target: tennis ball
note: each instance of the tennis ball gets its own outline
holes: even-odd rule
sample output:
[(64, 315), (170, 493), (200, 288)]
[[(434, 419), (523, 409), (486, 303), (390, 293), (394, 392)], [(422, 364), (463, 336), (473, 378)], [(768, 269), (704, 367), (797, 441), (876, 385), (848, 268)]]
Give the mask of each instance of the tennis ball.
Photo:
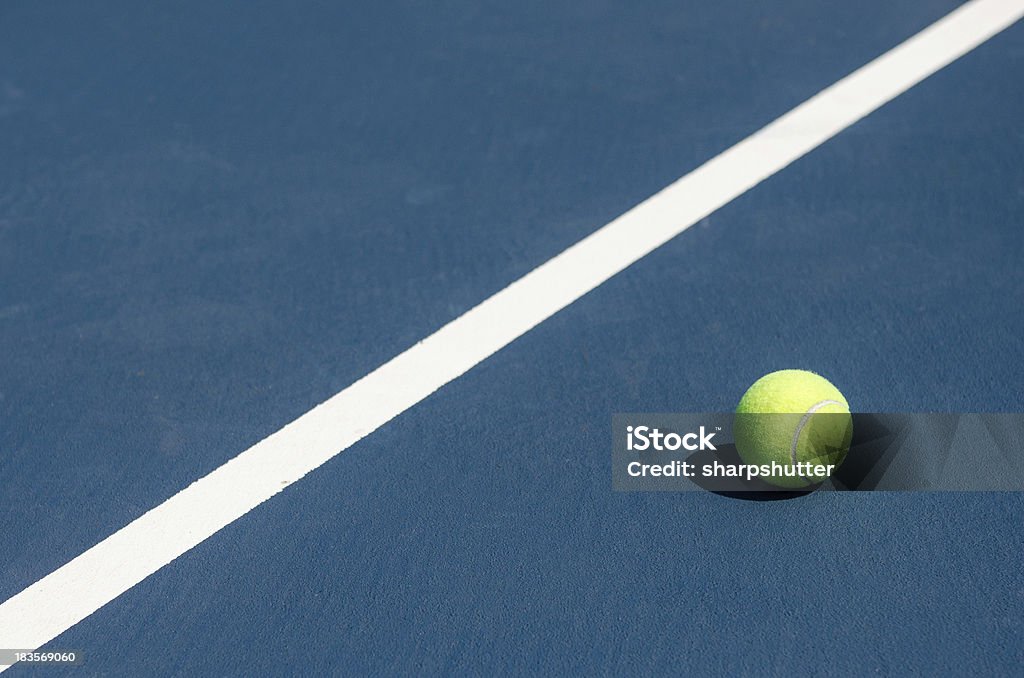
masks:
[(804, 462), (817, 466), (819, 474), (828, 464), (838, 468), (848, 452), (852, 437), (852, 419), (847, 401), (837, 388), (823, 377), (811, 372), (800, 370), (780, 370), (761, 377), (744, 394), (737, 407), (733, 429), (736, 448), (742, 460), (749, 465), (770, 465), (773, 461), (784, 467), (784, 471), (759, 477), (771, 484), (786, 488), (804, 488), (824, 481), (825, 476), (814, 474)]

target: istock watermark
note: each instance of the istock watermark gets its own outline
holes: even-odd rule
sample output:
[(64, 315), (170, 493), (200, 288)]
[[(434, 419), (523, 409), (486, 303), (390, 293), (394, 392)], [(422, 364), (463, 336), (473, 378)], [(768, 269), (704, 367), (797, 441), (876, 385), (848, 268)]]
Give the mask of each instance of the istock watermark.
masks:
[(698, 432), (685, 433), (681, 435), (675, 432), (664, 433), (657, 428), (652, 428), (643, 425), (635, 427), (626, 426), (627, 438), (627, 448), (631, 451), (644, 451), (650, 449), (661, 451), (675, 451), (681, 449), (692, 451), (708, 449), (712, 450), (716, 449), (711, 440), (717, 432), (706, 433), (705, 427), (701, 426)]
[(775, 493), (802, 493), (816, 491), (1024, 491), (1024, 413), (838, 413), (808, 412), (787, 414), (679, 413), (614, 414), (612, 418), (612, 484), (616, 491), (708, 491), (722, 494)]

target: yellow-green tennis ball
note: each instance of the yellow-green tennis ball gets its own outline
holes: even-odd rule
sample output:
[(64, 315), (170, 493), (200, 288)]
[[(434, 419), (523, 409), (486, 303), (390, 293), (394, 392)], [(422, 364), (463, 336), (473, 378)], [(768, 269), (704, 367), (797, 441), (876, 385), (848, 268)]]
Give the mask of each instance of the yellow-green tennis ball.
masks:
[(804, 462), (823, 467), (840, 465), (848, 452), (852, 436), (852, 419), (847, 401), (837, 388), (826, 379), (814, 373), (801, 370), (780, 370), (760, 378), (747, 390), (737, 407), (733, 430), (736, 448), (743, 462), (750, 465), (770, 465), (773, 461), (786, 468), (784, 472), (760, 478), (774, 485), (787, 488), (802, 488), (821, 483), (826, 477), (800, 473)]

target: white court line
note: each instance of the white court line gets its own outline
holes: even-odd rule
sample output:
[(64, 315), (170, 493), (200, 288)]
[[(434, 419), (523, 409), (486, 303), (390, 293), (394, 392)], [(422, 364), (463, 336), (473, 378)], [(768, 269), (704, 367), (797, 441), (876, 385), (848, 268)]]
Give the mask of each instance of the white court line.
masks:
[(1024, 17), (1024, 0), (972, 0), (908, 40), (833, 85), (588, 236), (399, 355), (0, 605), (0, 648), (38, 648), (271, 497), (333, 457), (694, 224), (932, 74)]

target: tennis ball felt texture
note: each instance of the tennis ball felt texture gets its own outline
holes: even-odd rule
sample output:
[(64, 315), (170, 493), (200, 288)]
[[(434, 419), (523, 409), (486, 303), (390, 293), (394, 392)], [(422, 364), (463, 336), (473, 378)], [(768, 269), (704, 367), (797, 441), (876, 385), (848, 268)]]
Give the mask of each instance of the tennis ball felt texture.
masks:
[[(840, 465), (847, 454), (852, 437), (852, 419), (847, 401), (840, 391), (826, 379), (814, 373), (801, 370), (780, 370), (758, 379), (747, 391), (739, 402), (734, 423), (734, 438), (738, 453), (745, 463), (757, 465), (769, 464), (773, 461), (796, 470), (795, 464), (806, 462), (818, 465)], [(775, 486), (789, 488), (803, 488), (820, 482), (824, 479), (797, 475), (783, 477), (778, 475), (761, 477)]]

